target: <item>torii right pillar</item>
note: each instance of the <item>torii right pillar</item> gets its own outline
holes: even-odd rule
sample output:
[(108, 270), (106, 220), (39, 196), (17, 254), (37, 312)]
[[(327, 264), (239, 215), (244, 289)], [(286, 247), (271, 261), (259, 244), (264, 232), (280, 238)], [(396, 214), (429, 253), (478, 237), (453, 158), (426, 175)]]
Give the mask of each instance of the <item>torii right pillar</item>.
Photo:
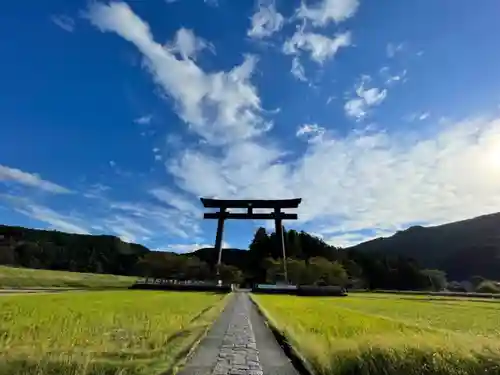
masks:
[(289, 282), (287, 271), (287, 265), (285, 245), (284, 238), (284, 234), (282, 222), (282, 213), (280, 208), (274, 208), (275, 224), (275, 230), (278, 240), (280, 250), (283, 256), (283, 264), (284, 278), (287, 285)]

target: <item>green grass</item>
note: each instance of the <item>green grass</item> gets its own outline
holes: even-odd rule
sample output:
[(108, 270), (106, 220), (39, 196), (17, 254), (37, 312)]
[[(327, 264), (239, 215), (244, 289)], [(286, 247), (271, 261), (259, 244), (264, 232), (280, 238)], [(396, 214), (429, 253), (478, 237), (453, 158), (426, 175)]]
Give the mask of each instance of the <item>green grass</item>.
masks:
[(98, 274), (61, 271), (43, 270), (0, 266), (0, 288), (114, 288), (127, 287), (133, 284), (137, 278), (133, 277)]
[(39, 374), (91, 375), (98, 374), (161, 374), (173, 370), (189, 349), (217, 316), (224, 305), (225, 297), (221, 294), (144, 291), (108, 291), (104, 292), (69, 292), (56, 294), (0, 296), (0, 375)]
[(347, 374), (374, 375), (426, 374), (431, 375), (500, 374), (500, 303), (488, 301), (471, 301), (448, 298), (436, 298), (428, 299), (422, 296), (392, 296), (368, 294), (358, 294), (342, 298), (324, 298), (260, 295), (253, 296), (273, 325), (282, 332), (292, 346), (309, 364), (316, 374), (349, 375)]

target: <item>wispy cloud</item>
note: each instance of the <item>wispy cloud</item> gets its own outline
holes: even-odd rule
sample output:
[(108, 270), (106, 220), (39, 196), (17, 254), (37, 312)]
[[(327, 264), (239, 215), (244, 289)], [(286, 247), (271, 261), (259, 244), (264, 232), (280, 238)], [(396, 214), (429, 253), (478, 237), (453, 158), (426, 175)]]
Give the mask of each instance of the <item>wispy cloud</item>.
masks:
[(75, 23), (74, 19), (66, 15), (52, 15), (50, 18), (53, 23), (65, 31), (70, 33), (74, 32), (75, 28)]
[(424, 112), (423, 114), (422, 112), (418, 118), (421, 122), (422, 121), (426, 119), (430, 116), (430, 113), (428, 112)]
[(403, 43), (396, 44), (392, 43), (388, 43), (386, 47), (386, 54), (388, 58), (394, 58), (399, 52), (403, 51), (404, 45)]
[(258, 4), (258, 10), (251, 18), (251, 27), (248, 31), (247, 36), (258, 39), (268, 37), (277, 32), (280, 31), (284, 23), (284, 18), (276, 9), (274, 1), (266, 1), (260, 0)]
[(292, 60), (292, 64), (291, 71), (292, 75), (299, 80), (305, 82), (307, 81), (305, 74), (304, 68), (299, 59), (296, 55)]
[(49, 224), (50, 228), (66, 232), (84, 234), (90, 234), (83, 220), (74, 216), (62, 214), (42, 205), (36, 204), (26, 201), (21, 204), (18, 200), (15, 210), (33, 219)]
[(190, 129), (194, 131), (210, 143), (217, 144), (243, 140), (269, 130), (270, 124), (262, 120), (260, 101), (256, 88), (249, 81), (258, 60), (252, 56), (246, 56), (242, 64), (226, 72), (206, 73), (190, 59), (177, 59), (174, 54), (155, 41), (148, 25), (142, 20), (124, 3), (112, 3), (108, 5), (93, 3), (90, 7), (88, 14), (90, 21), (103, 32), (114, 32), (135, 45), (143, 55), (145, 64), (161, 88), (176, 101), (179, 116), (190, 125)]
[[(189, 253), (202, 248), (213, 248), (215, 244), (201, 243), (181, 243), (175, 244), (169, 244), (157, 249), (157, 251), (164, 251), (173, 252), (181, 254)], [(231, 247), (229, 243), (223, 241), (222, 245), (222, 249)]]
[(150, 190), (150, 194), (160, 201), (172, 207), (177, 209), (182, 212), (192, 215), (199, 215), (201, 218), (201, 211), (199, 207), (186, 197), (178, 193), (174, 192), (170, 189), (164, 187), (162, 188), (157, 188)]
[(103, 222), (103, 226), (109, 230), (113, 233), (119, 236), (123, 241), (131, 243), (135, 242), (139, 242), (154, 233), (151, 230), (142, 225), (136, 218), (129, 217), (122, 215), (113, 215), (106, 218)]
[(196, 60), (196, 57), (199, 52), (205, 49), (208, 49), (215, 53), (215, 47), (203, 39), (197, 37), (192, 30), (184, 28), (180, 28), (176, 33), (174, 40), (170, 43), (166, 43), (165, 48), (167, 49), (172, 53), (178, 53), (182, 59), (189, 59)]
[(297, 129), (296, 136), (301, 138), (305, 137), (308, 141), (309, 142), (316, 142), (321, 141), (322, 137), (323, 136), (325, 132), (325, 128), (321, 127), (317, 124), (304, 124)]
[[(179, 57), (155, 41), (147, 25), (124, 3), (98, 4), (91, 5), (90, 18), (93, 24), (103, 31), (114, 32), (135, 45), (142, 54), (153, 78), (175, 102), (178, 114), (201, 139), (194, 145), (184, 145), (166, 161), (166, 172), (174, 179), (177, 190), (157, 188), (151, 193), (163, 203), (158, 205), (129, 203), (113, 204), (112, 208), (135, 220), (152, 232), (162, 231), (197, 243), (204, 240), (191, 240), (193, 233), (199, 232), (200, 217), (189, 213), (191, 205), (197, 207), (197, 196), (233, 198), (280, 198), (303, 197), (303, 202), (299, 209), (299, 223), (324, 234), (324, 238), (342, 243), (374, 235), (373, 229), (380, 233), (396, 230), (415, 221), (436, 224), (500, 210), (500, 119), (476, 119), (444, 124), (421, 124), (429, 131), (411, 134), (369, 129), (354, 131), (341, 136), (333, 134), (331, 124), (307, 125), (295, 130), (300, 137), (322, 132), (320, 140), (305, 144), (305, 152), (290, 149), (290, 145), (266, 135), (270, 127), (263, 118), (259, 95), (251, 80), (257, 61), (254, 57), (246, 57), (242, 64), (228, 71), (207, 73), (191, 59)], [(348, 116), (362, 118), (388, 97), (387, 82), (376, 84), (365, 77), (356, 84), (344, 107)], [(303, 4), (297, 15), (319, 27), (332, 22), (341, 22), (353, 16), (358, 6), (358, 1), (322, 0), (310, 6)], [(328, 43), (315, 43), (316, 39), (302, 36), (288, 47), (295, 57), (304, 51), (319, 62), (334, 56), (337, 51)]]
[(488, 212), (499, 211), (500, 205), (500, 118), (492, 121), (477, 119), (439, 127), (433, 137), (418, 137), (372, 131), (351, 134), (343, 138), (336, 138), (325, 133), (321, 142), (310, 144), (305, 154), (290, 163), (279, 161), (283, 152), (279, 146), (250, 144), (239, 150), (236, 160), (232, 149), (227, 150), (219, 157), (210, 156), (200, 151), (189, 150), (170, 170), (180, 188), (198, 196), (216, 196), (230, 198), (276, 198), (303, 197), (303, 202), (299, 209), (299, 221), (313, 223), (328, 222), (341, 233), (350, 233), (368, 229), (395, 230), (416, 221), (434, 224), (471, 217)]
[(145, 115), (140, 117), (139, 117), (134, 120), (135, 123), (142, 125), (146, 125), (150, 124), (153, 118), (153, 115)]
[[(200, 233), (199, 221), (199, 217), (194, 217), (192, 213), (182, 211), (176, 208), (166, 208), (156, 205), (138, 202), (110, 202), (109, 207), (113, 212), (117, 212), (119, 216), (126, 216), (135, 221), (140, 225), (152, 230), (157, 235), (161, 234), (163, 236), (167, 235), (182, 238), (189, 238)], [(135, 236), (139, 237), (140, 233)]]
[(108, 186), (98, 183), (92, 185), (88, 188), (86, 190), (83, 194), (86, 198), (92, 198), (103, 199), (104, 197), (104, 193), (109, 190), (112, 189)]
[(333, 57), (341, 48), (351, 45), (351, 33), (347, 32), (336, 35), (332, 38), (319, 34), (310, 32), (303, 32), (302, 30), (298, 30), (291, 38), (286, 41), (283, 47), (283, 53), (293, 55), (299, 54), (301, 50), (309, 52), (311, 59), (320, 64), (321, 64), (326, 60)]
[(426, 111), (422, 111), (424, 112), (416, 112), (409, 114), (410, 115), (404, 117), (404, 120), (411, 122), (418, 121), (423, 121), (429, 118), (430, 116), (430, 112)]
[(354, 16), (359, 6), (359, 0), (322, 0), (309, 7), (305, 2), (302, 2), (300, 7), (297, 11), (297, 16), (301, 18), (311, 20), (315, 26), (324, 26), (331, 22), (340, 23)]
[(391, 73), (390, 68), (386, 66), (380, 69), (380, 75), (384, 80), (385, 81), (385, 85), (389, 86), (395, 83), (402, 82), (400, 83), (405, 83), (407, 79), (407, 69), (403, 70), (398, 73)]
[(355, 88), (356, 96), (347, 101), (344, 106), (344, 109), (347, 116), (360, 120), (366, 117), (370, 108), (378, 105), (384, 101), (387, 95), (387, 90), (375, 87), (367, 88), (366, 87), (370, 82), (370, 77), (364, 75)]
[(188, 244), (169, 244), (157, 249), (157, 251), (174, 252), (179, 254), (183, 254), (195, 251), (196, 250), (203, 248), (212, 248), (215, 246), (212, 244), (195, 243), (192, 243)]
[(10, 182), (32, 187), (52, 193), (60, 194), (71, 193), (69, 189), (57, 184), (43, 179), (37, 174), (25, 172), (19, 169), (7, 167), (7, 166), (0, 165), (0, 182)]

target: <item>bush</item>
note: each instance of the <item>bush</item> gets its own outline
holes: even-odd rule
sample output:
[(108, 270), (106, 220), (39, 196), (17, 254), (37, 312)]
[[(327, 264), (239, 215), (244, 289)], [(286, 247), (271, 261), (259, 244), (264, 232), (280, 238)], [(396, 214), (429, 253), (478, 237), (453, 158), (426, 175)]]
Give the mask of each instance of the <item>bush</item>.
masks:
[(481, 293), (500, 293), (500, 289), (494, 282), (490, 281), (484, 281), (480, 283), (476, 289), (476, 292)]

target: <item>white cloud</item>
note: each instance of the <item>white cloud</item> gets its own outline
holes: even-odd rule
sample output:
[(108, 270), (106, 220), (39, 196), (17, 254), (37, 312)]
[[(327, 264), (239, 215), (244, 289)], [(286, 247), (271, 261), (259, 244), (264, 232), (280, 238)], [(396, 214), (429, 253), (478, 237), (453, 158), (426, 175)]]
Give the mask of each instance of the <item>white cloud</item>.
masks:
[(345, 233), (341, 232), (337, 232), (334, 228), (330, 228), (323, 231), (323, 236), (322, 237), (325, 242), (336, 247), (347, 248), (368, 240), (381, 237), (386, 237), (390, 236), (394, 234), (394, 230), (373, 230), (366, 233), (358, 232), (349, 232)]
[(430, 116), (430, 113), (428, 112), (424, 112), (423, 114), (422, 112), (418, 118), (421, 122), (422, 121), (426, 119)]
[[(151, 204), (132, 202), (109, 202), (109, 208), (119, 216), (125, 216), (142, 226), (151, 230), (157, 235), (161, 233), (162, 236), (167, 235), (182, 238), (192, 238), (192, 236), (200, 233), (199, 218), (194, 216), (193, 213), (181, 211), (176, 208), (166, 208)], [(135, 236), (139, 237), (141, 233), (136, 233)]]
[(323, 136), (325, 132), (325, 128), (321, 127), (317, 124), (305, 124), (301, 126), (297, 129), (296, 136), (299, 137), (306, 137), (308, 140), (308, 142), (316, 142), (321, 141)]
[[(438, 224), (500, 210), (500, 119), (489, 121), (479, 119), (448, 125), (440, 125), (432, 137), (420, 137), (397, 134), (390, 135), (383, 131), (377, 132), (352, 133), (343, 138), (334, 138), (325, 133), (322, 141), (310, 144), (305, 154), (289, 162), (282, 161), (283, 153), (279, 146), (248, 144), (243, 148), (228, 150), (218, 157), (191, 150), (186, 152), (170, 169), (179, 187), (196, 196), (215, 196), (229, 198), (279, 198), (302, 197), (303, 202), (299, 209), (299, 222), (312, 224), (329, 223), (339, 234), (352, 233), (374, 228), (385, 231), (395, 231), (416, 221), (431, 224)], [(237, 159), (232, 158), (237, 151)]]
[(404, 70), (399, 73), (393, 74), (391, 74), (390, 69), (387, 67), (382, 67), (384, 68), (380, 69), (380, 73), (381, 77), (385, 80), (385, 84), (389, 86), (390, 85), (394, 83), (400, 82), (405, 83), (407, 79), (406, 77), (407, 75), (407, 70)]
[(189, 59), (196, 60), (197, 53), (207, 48), (215, 52), (214, 47), (201, 38), (196, 37), (193, 31), (189, 29), (184, 28), (180, 28), (176, 33), (173, 43), (168, 43), (165, 47), (172, 53), (179, 53), (182, 59), (186, 60)]
[(50, 17), (52, 22), (59, 27), (64, 30), (68, 32), (73, 32), (75, 29), (75, 21), (71, 17), (64, 15), (54, 15)]
[(292, 65), (291, 72), (294, 77), (301, 81), (306, 82), (307, 80), (305, 73), (304, 68), (297, 57), (294, 57), (292, 61)]
[[(308, 143), (303, 153), (290, 149), (289, 145), (253, 137), (267, 129), (261, 118), (260, 100), (249, 80), (256, 61), (248, 57), (243, 64), (228, 72), (206, 73), (191, 60), (178, 60), (166, 49), (154, 42), (147, 25), (134, 15), (126, 5), (117, 3), (107, 6), (98, 4), (91, 8), (91, 21), (103, 30), (115, 32), (136, 45), (143, 54), (153, 77), (176, 102), (179, 115), (203, 138), (222, 147), (183, 148), (166, 163), (166, 168), (183, 194), (172, 193), (171, 189), (156, 196), (165, 200), (171, 208), (123, 203), (114, 205), (113, 209), (124, 211), (154, 233), (163, 228), (168, 234), (198, 243), (205, 240), (192, 239), (193, 233), (199, 233), (200, 219), (182, 208), (191, 205), (197, 208), (198, 201), (192, 196), (209, 196), (223, 198), (280, 198), (303, 197), (303, 202), (299, 209), (299, 224), (307, 224), (313, 231), (329, 232), (328, 240), (344, 243), (378, 233), (388, 233), (415, 222), (438, 224), (500, 210), (500, 120), (475, 119), (456, 123), (436, 123), (425, 136), (374, 130), (349, 133), (342, 137), (335, 137), (326, 130), (319, 141)], [(349, 115), (360, 118), (386, 98), (388, 90), (368, 85), (365, 78), (356, 88), (356, 95), (345, 108)], [(304, 15), (318, 24), (343, 20), (338, 11), (334, 17)], [(312, 133), (312, 125), (298, 132), (304, 135)], [(309, 52), (314, 55), (314, 47), (307, 47)], [(296, 43), (292, 45), (296, 52), (300, 49)], [(304, 5), (302, 9), (315, 10)], [(323, 0), (321, 4), (334, 3)]]
[(11, 182), (37, 188), (51, 193), (72, 193), (69, 189), (49, 181), (42, 179), (39, 175), (21, 171), (20, 169), (12, 168), (6, 166), (0, 165), (0, 182), (4, 181)]
[(49, 224), (52, 229), (54, 229), (66, 232), (84, 234), (89, 234), (89, 231), (85, 227), (85, 225), (82, 220), (73, 216), (61, 214), (47, 207), (33, 203), (25, 202), (26, 203), (15, 208), (16, 211), (36, 220)]
[(370, 108), (371, 107), (379, 105), (387, 97), (387, 90), (374, 87), (367, 89), (364, 87), (369, 83), (370, 79), (368, 76), (364, 76), (359, 84), (355, 87), (356, 96), (345, 103), (344, 108), (345, 112), (348, 117), (352, 117), (358, 120), (363, 119), (367, 115)]
[(107, 218), (103, 221), (103, 226), (122, 239), (123, 241), (131, 243), (139, 242), (144, 239), (153, 234), (153, 232), (144, 226), (135, 218), (128, 217), (124, 215), (114, 215)]
[(396, 56), (395, 55), (403, 50), (404, 46), (404, 44), (403, 43), (397, 44), (392, 43), (388, 43), (386, 47), (386, 54), (388, 58), (392, 58)]
[(353, 98), (355, 99), (351, 99), (345, 103), (344, 108), (344, 109), (346, 113), (349, 117), (354, 117), (358, 119), (359, 119), (363, 118), (366, 114), (366, 105), (363, 99), (357, 98)]
[(135, 119), (134, 122), (141, 125), (147, 125), (151, 123), (153, 116), (151, 115), (145, 115)]
[[(270, 144), (259, 144), (252, 141), (233, 145), (224, 150), (222, 157), (212, 156), (197, 150), (187, 150), (177, 159), (170, 162), (167, 169), (176, 179), (177, 184), (186, 191), (197, 196), (202, 196), (223, 198), (238, 197), (259, 197), (263, 199), (275, 197), (276, 194), (289, 197), (290, 193), (286, 189), (283, 183), (288, 168), (281, 161), (287, 154)], [(201, 177), (203, 184), (199, 183)]]
[(252, 28), (248, 31), (247, 36), (254, 38), (261, 38), (268, 37), (277, 32), (282, 28), (284, 22), (284, 18), (281, 14), (277, 12), (274, 2), (265, 2), (261, 0), (259, 3), (259, 9), (251, 18)]
[[(203, 0), (204, 3), (211, 6), (218, 6), (218, 0)], [(167, 4), (175, 3), (176, 2), (181, 1), (179, 0), (165, 0)]]
[(326, 238), (323, 237), (323, 240), (330, 245), (337, 247), (345, 248), (356, 245), (365, 240), (365, 236), (361, 234), (357, 233), (341, 233), (343, 234), (336, 235)]
[(104, 193), (109, 190), (112, 189), (108, 186), (98, 183), (91, 185), (83, 195), (88, 198), (104, 199)]
[(425, 111), (423, 112), (416, 112), (412, 113), (407, 116), (404, 117), (404, 120), (411, 122), (418, 121), (423, 121), (429, 118), (430, 116), (430, 112)]
[(171, 244), (164, 246), (160, 249), (157, 249), (157, 251), (175, 252), (175, 253), (182, 254), (189, 253), (202, 248), (212, 248), (215, 246), (212, 244), (193, 243), (189, 244)]
[[(169, 244), (164, 246), (156, 251), (163, 251), (174, 252), (180, 254), (190, 253), (199, 249), (206, 248), (214, 248), (214, 244), (202, 243), (191, 243), (187, 244)], [(222, 243), (222, 249), (231, 248), (230, 244), (224, 241)], [(224, 257), (224, 253), (222, 256)]]
[(114, 32), (135, 45), (144, 56), (145, 63), (155, 80), (176, 103), (176, 109), (180, 117), (189, 124), (191, 129), (211, 143), (220, 144), (248, 138), (269, 130), (270, 125), (261, 118), (260, 98), (255, 87), (249, 82), (257, 60), (252, 56), (245, 56), (243, 63), (228, 72), (206, 73), (190, 59), (178, 59), (166, 48), (155, 42), (148, 25), (132, 12), (126, 3), (112, 3), (108, 5), (93, 3), (89, 8), (88, 19), (103, 32)]
[(308, 19), (312, 21), (315, 26), (324, 26), (333, 21), (339, 23), (353, 17), (359, 6), (359, 0), (321, 0), (314, 5), (309, 7), (303, 1), (301, 6), (297, 11), (297, 16), (304, 19)]
[(303, 30), (298, 30), (292, 37), (286, 41), (283, 47), (283, 53), (293, 55), (299, 54), (301, 50), (309, 52), (312, 59), (318, 63), (322, 63), (327, 59), (331, 58), (338, 52), (341, 47), (346, 47), (351, 45), (351, 32), (346, 32), (335, 35), (332, 39), (320, 34), (308, 32), (303, 32)]
[(182, 212), (193, 215), (199, 215), (201, 218), (201, 209), (190, 200), (182, 195), (174, 192), (167, 188), (156, 188), (151, 190), (150, 189), (150, 194), (160, 201), (172, 207), (177, 209)]

